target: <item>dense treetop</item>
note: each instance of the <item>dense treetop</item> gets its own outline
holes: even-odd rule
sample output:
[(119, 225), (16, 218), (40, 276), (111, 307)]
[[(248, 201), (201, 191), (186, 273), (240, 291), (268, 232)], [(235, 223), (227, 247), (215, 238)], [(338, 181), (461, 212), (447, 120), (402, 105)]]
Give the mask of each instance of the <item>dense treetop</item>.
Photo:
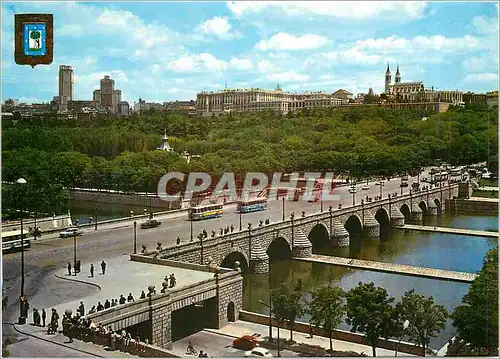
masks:
[[(36, 177), (41, 180), (58, 183), (68, 186), (100, 186), (104, 188), (120, 188), (126, 190), (150, 190), (159, 177), (169, 171), (204, 171), (216, 174), (228, 171), (238, 172), (259, 171), (350, 171), (357, 174), (385, 174), (410, 170), (429, 164), (435, 159), (440, 158), (453, 164), (464, 164), (487, 160), (497, 155), (498, 110), (476, 105), (463, 108), (451, 108), (447, 112), (430, 116), (422, 110), (412, 109), (395, 110), (381, 107), (340, 109), (318, 109), (282, 117), (271, 112), (232, 114), (219, 117), (190, 117), (185, 115), (154, 112), (122, 118), (111, 118), (88, 121), (60, 120), (51, 117), (13, 122), (4, 121), (2, 141), (4, 180), (11, 181), (21, 176)], [(166, 153), (154, 150), (160, 144), (164, 129), (170, 137), (169, 143), (179, 153), (186, 151), (203, 156), (189, 164), (174, 153)]]

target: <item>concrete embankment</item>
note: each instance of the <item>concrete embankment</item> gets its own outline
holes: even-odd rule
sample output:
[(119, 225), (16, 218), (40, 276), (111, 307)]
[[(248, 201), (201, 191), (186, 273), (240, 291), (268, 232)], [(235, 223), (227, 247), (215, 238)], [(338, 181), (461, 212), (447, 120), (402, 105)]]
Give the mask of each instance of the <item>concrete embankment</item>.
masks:
[(500, 235), (498, 232), (486, 231), (475, 230), (456, 228), (437, 227), (429, 226), (425, 226), (405, 224), (404, 227), (392, 227), (398, 229), (421, 231), (428, 232), (446, 233), (462, 235), (484, 237), (492, 238), (496, 238)]
[(336, 265), (369, 270), (385, 272), (405, 275), (423, 277), (460, 282), (472, 282), (477, 276), (477, 274), (462, 272), (458, 272), (446, 270), (397, 264), (347, 258), (314, 254), (309, 258), (294, 258), (294, 260), (313, 262)]

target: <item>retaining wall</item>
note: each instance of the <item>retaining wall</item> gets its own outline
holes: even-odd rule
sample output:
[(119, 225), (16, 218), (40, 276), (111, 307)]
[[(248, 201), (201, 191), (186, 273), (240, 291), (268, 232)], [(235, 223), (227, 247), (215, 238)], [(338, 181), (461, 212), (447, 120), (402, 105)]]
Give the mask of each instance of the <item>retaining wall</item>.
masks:
[(446, 201), (446, 210), (456, 211), (457, 212), (476, 213), (480, 213), (490, 215), (498, 215), (498, 208), (499, 204), (498, 200), (494, 201), (485, 201), (470, 199), (454, 199)]

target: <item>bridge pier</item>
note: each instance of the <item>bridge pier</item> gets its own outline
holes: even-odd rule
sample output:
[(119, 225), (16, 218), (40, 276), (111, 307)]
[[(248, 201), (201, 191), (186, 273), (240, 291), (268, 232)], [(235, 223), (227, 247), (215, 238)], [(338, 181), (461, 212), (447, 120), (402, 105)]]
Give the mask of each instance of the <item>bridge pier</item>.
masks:
[(151, 310), (151, 340), (153, 345), (163, 348), (171, 350), (172, 348), (172, 333), (171, 329), (172, 321), (171, 315), (172, 313), (172, 305), (168, 305), (163, 307), (156, 310)]
[(393, 207), (391, 210), (391, 219), (390, 217), (391, 226), (398, 227), (404, 227), (405, 223), (405, 217), (397, 207)]
[(336, 218), (332, 220), (332, 225), (330, 242), (333, 246), (338, 247), (348, 247), (350, 244), (350, 237), (348, 232), (338, 219), (337, 220)]
[(411, 214), (411, 218), (413, 221), (420, 222), (423, 220), (423, 214), (422, 210), (418, 205), (414, 204), (412, 205)]
[(312, 245), (310, 241), (300, 229), (295, 229), (295, 238), (293, 239), (292, 258), (307, 258), (312, 256)]
[(367, 211), (365, 211), (364, 215), (363, 234), (364, 236), (371, 237), (379, 237), (380, 235), (380, 225), (371, 212)]
[(269, 257), (259, 244), (254, 242), (250, 259), (249, 267), (250, 273), (257, 274), (261, 274), (268, 273), (269, 269)]
[(433, 200), (429, 200), (427, 204), (427, 213), (428, 215), (432, 215), (434, 216), (438, 214), (438, 208), (434, 201)]

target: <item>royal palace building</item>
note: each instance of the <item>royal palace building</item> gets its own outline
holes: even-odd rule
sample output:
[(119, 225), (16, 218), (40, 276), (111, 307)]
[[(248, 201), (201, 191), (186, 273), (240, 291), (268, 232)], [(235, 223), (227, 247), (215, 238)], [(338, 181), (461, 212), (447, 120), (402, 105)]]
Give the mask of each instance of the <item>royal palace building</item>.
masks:
[(337, 106), (343, 104), (344, 100), (326, 92), (306, 92), (301, 94), (285, 92), (279, 86), (274, 90), (267, 90), (258, 88), (244, 89), (224, 89), (219, 91), (207, 92), (201, 92), (197, 95), (196, 106), (197, 110), (204, 114), (215, 114), (234, 111), (239, 112), (247, 112), (265, 110), (272, 110), (285, 114), (291, 111), (295, 111), (303, 109), (311, 109), (317, 107), (326, 107)]

